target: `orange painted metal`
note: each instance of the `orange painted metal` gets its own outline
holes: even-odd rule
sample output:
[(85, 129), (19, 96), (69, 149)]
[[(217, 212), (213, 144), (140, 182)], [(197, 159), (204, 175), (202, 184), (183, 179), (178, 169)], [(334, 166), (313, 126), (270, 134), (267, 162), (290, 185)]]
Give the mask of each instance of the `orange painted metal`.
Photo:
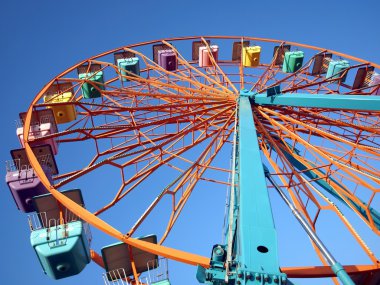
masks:
[[(28, 110), (25, 123), (24, 132), (24, 139), (25, 147), (29, 160), (37, 175), (43, 184), (56, 199), (76, 215), (90, 224), (109, 235), (134, 247), (165, 257), (182, 262), (194, 265), (199, 265), (206, 268), (209, 266), (209, 258), (162, 246), (153, 244), (132, 238), (124, 235), (108, 224), (68, 198), (52, 187), (37, 159), (28, 143), (28, 133), (30, 128), (30, 124), (33, 106), (39, 99), (38, 95), (33, 101), (31, 106)], [(40, 93), (44, 94), (49, 85), (47, 85)]]
[[(261, 115), (288, 134), (293, 139), (303, 145), (307, 148), (312, 150), (333, 165), (337, 167), (349, 177), (353, 177), (357, 182), (374, 192), (378, 192), (378, 189), (371, 185), (354, 173), (354, 172), (364, 174), (361, 170), (348, 167), (333, 159), (321, 150), (309, 143), (304, 139), (293, 133), (282, 125), (272, 119), (266, 114), (263, 111), (269, 114), (274, 114), (275, 112), (267, 108), (262, 108), (263, 112), (259, 106), (259, 111)], [(341, 187), (332, 181), (329, 181), (330, 185), (337, 191), (342, 199), (368, 224), (375, 233), (380, 234), (379, 230), (375, 227), (368, 207), (351, 192), (348, 190)], [(365, 147), (359, 144), (354, 144), (340, 137), (331, 134), (319, 129), (295, 120), (289, 117), (286, 117), (276, 112), (276, 116), (289, 121), (303, 126), (311, 131), (324, 136), (326, 139), (330, 138), (335, 141), (339, 141), (366, 152), (379, 158), (380, 153), (374, 152), (371, 148)], [(365, 209), (369, 221), (363, 218), (362, 214), (357, 209), (351, 205), (350, 200)]]
[[(270, 86), (281, 83), (284, 89), (296, 92), (300, 90), (312, 93), (334, 93), (350, 86), (338, 83), (339, 79), (326, 79), (322, 77), (311, 77), (308, 72), (312, 59), (295, 74), (281, 75), (281, 70), (272, 63), (268, 64), (263, 63), (257, 68), (262, 74), (246, 74), (241, 63), (211, 59), (213, 65), (202, 72), (195, 67), (196, 63), (187, 60), (174, 45), (175, 41), (201, 40), (210, 49), (206, 39), (229, 40), (247, 40), (281, 44), (285, 41), (247, 37), (222, 36), (184, 37), (152, 41), (127, 46), (109, 51), (80, 62), (51, 80), (39, 93), (33, 101), (28, 111), (24, 131), (25, 147), (32, 166), (48, 190), (67, 208), (84, 220), (109, 235), (132, 246), (175, 260), (193, 265), (209, 266), (209, 258), (167, 247), (161, 245), (170, 232), (199, 181), (224, 182), (204, 176), (206, 170), (211, 169), (227, 173), (231, 171), (211, 164), (224, 145), (231, 143), (232, 120), (240, 87), (262, 92)], [(261, 135), (259, 141), (263, 154), (288, 192), (294, 204), (315, 229), (320, 213), (324, 211), (331, 211), (336, 214), (375, 265), (345, 267), (350, 274), (358, 274), (379, 270), (379, 262), (349, 222), (331, 202), (312, 185), (312, 180), (305, 179), (289, 162), (282, 152), (285, 148), (292, 153), (297, 146), (301, 146), (304, 152), (317, 155), (314, 165), (302, 155), (294, 155), (304, 166), (318, 174), (318, 179), (326, 180), (346, 202), (353, 201), (367, 209), (367, 224), (378, 234), (368, 208), (356, 196), (354, 191), (348, 191), (327, 178), (347, 179), (372, 190), (369, 205), (379, 191), (379, 187), (372, 185), (380, 182), (376, 172), (366, 160), (380, 159), (380, 154), (376, 149), (366, 146), (361, 140), (371, 140), (374, 134), (380, 135), (379, 128), (374, 128), (380, 121), (371, 114), (328, 112), (324, 110), (284, 108), (274, 106), (270, 108), (253, 107), (258, 131)], [(56, 176), (56, 184), (50, 184), (30, 147), (28, 136), (32, 110), (48, 106), (40, 101), (51, 85), (57, 82), (72, 82), (75, 98), (73, 103), (81, 116), (78, 120), (68, 124), (65, 130), (49, 136), (59, 139), (61, 143), (88, 141), (94, 142), (96, 152), (86, 166)], [(113, 207), (164, 164), (182, 173), (180, 182), (162, 194), (173, 199), (171, 215), (159, 245), (144, 242), (130, 237), (149, 215), (160, 200), (150, 206), (126, 235), (122, 233), (99, 218), (99, 214)], [(61, 194), (57, 189), (105, 165), (110, 165), (120, 170), (122, 181), (112, 201), (94, 213), (89, 212)], [(84, 63), (91, 64), (101, 64), (104, 71), (113, 70), (115, 76), (106, 80), (101, 101), (84, 101), (80, 94), (80, 79), (64, 77)], [(146, 77), (125, 76), (130, 80), (129, 85), (116, 86), (120, 75), (117, 66), (101, 58), (121, 50), (134, 52), (144, 65), (141, 71)], [(172, 72), (166, 71), (137, 49), (143, 46), (162, 42), (176, 53), (179, 69)], [(315, 267), (281, 268), (290, 277), (317, 277), (332, 276), (331, 269), (325, 266)], [(321, 52), (327, 52), (358, 62), (351, 69), (368, 64), (365, 60), (317, 47), (289, 42), (285, 44)], [(122, 137), (125, 141), (108, 149), (100, 149), (98, 142)], [(99, 125), (94, 124), (94, 117), (117, 115), (117, 120)], [(200, 145), (205, 147), (193, 160), (183, 154)], [(315, 136), (329, 143), (329, 147), (316, 146), (312, 143)], [(123, 170), (134, 165), (137, 169), (131, 176), (125, 177)], [(92, 259), (101, 266), (103, 261), (97, 252), (91, 251)], [(190, 167), (186, 170), (182, 169), (171, 160), (186, 162)], [(332, 146), (345, 146), (352, 149), (333, 151)], [(343, 127), (359, 132), (354, 134), (343, 134)], [(312, 203), (318, 210), (313, 214), (308, 207)], [(320, 252), (315, 248), (317, 254), (325, 265)], [(353, 154), (356, 149), (366, 154)], [(129, 153), (135, 151), (135, 156), (128, 157)], [(340, 171), (332, 172), (333, 166)], [(370, 63), (377, 69), (380, 65)], [(339, 130), (331, 130), (332, 125)], [(230, 68), (231, 72), (224, 70)], [(165, 129), (171, 127), (171, 131)]]
[[(338, 209), (336, 205), (334, 204), (317, 190), (314, 187), (309, 181), (304, 181), (307, 183), (307, 187), (311, 189), (318, 194), (319, 194), (324, 201), (330, 205), (328, 207), (320, 205), (319, 203), (313, 204), (319, 208), (318, 215), (320, 210), (329, 210), (334, 212), (340, 219), (367, 255), (373, 262), (376, 266), (379, 262), (373, 253), (364, 242), (349, 222)], [(274, 169), (276, 174), (280, 179), (284, 185), (288, 185), (287, 189), (292, 199), (294, 204), (299, 211), (303, 213), (313, 227), (314, 227), (318, 217), (317, 215), (313, 222), (312, 222), (307, 210), (299, 196), (294, 195), (294, 193), (286, 182), (283, 172), (278, 168), (277, 164), (273, 161), (265, 143), (262, 143), (262, 149), (264, 154)], [(283, 161), (287, 161), (286, 157), (282, 153), (281, 149), (285, 148), (286, 144), (284, 140), (282, 144), (276, 144), (268, 133), (265, 129), (260, 121), (256, 119), (257, 124), (259, 129), (263, 135), (273, 148), (276, 149), (277, 154)], [(303, 157), (293, 153), (293, 155), (297, 160), (301, 161), (303, 165), (316, 172), (321, 174), (318, 169), (314, 166), (310, 165)], [(315, 248), (318, 255), (321, 259), (324, 263), (324, 261), (320, 255), (319, 250)], [(334, 183), (330, 183), (334, 187), (339, 187)], [(292, 163), (288, 162), (288, 167), (292, 168), (291, 164)], [(311, 193), (308, 191), (308, 195), (310, 198)], [(292, 172), (295, 174), (296, 172), (293, 168)], [(312, 201), (316, 202), (315, 197)], [(372, 230), (376, 232), (376, 228)]]
[[(306, 266), (304, 267), (285, 267), (281, 268), (282, 272), (286, 273), (290, 278), (303, 278), (324, 277), (333, 277), (334, 275), (333, 271), (332, 271), (330, 266)], [(376, 266), (372, 265), (353, 265), (351, 266), (344, 266), (344, 267), (348, 274), (352, 275), (364, 273), (375, 272), (379, 272), (380, 268)]]
[(101, 256), (93, 250), (90, 250), (91, 258), (96, 264), (103, 268), (105, 268), (104, 263), (104, 262)]

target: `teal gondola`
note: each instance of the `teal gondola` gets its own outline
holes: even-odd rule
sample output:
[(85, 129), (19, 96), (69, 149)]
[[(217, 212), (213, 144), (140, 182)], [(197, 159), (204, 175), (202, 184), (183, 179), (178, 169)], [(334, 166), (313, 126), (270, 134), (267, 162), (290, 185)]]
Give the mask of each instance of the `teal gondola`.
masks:
[(31, 235), (31, 243), (36, 252), (36, 253), (44, 271), (48, 276), (54, 279), (60, 279), (75, 275), (81, 272), (84, 268), (91, 260), (89, 242), (87, 238), (85, 229), (82, 221), (77, 221), (66, 224), (54, 226), (44, 229), (33, 231)]
[[(40, 262), (44, 272), (53, 279), (60, 279), (75, 275), (81, 272), (91, 260), (90, 247), (91, 234), (87, 223), (83, 222), (74, 214), (59, 203), (51, 194), (33, 197), (33, 203), (41, 226), (35, 230), (32, 229), (30, 240)], [(80, 189), (74, 189), (61, 192), (66, 196), (78, 204), (84, 205)]]

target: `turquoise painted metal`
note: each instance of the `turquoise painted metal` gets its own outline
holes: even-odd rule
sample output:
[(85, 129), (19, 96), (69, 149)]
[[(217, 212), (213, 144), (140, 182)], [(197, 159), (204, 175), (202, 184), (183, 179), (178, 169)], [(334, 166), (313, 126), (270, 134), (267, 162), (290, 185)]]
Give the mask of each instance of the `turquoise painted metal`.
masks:
[(230, 285), (235, 284), (235, 276), (230, 276), (227, 278), (227, 282), (225, 282), (226, 272), (225, 264), (226, 256), (226, 245), (214, 245), (212, 251), (210, 263), (210, 268), (206, 269), (200, 266), (197, 267), (197, 271), (196, 276), (198, 282), (202, 283), (211, 284), (215, 285), (230, 284)]
[(239, 167), (239, 214), (238, 227), (239, 251), (240, 255), (238, 257), (239, 265), (237, 269), (237, 281), (246, 284), (264, 284), (278, 284), (281, 279), (282, 284), (286, 284), (286, 275), (280, 272), (278, 259), (277, 242), (277, 236), (272, 215), (271, 206), (269, 198), (264, 170), (261, 162), (261, 158), (257, 135), (253, 117), (251, 104), (249, 98), (254, 94), (244, 91), (240, 93), (239, 106)]
[[(326, 74), (326, 78), (331, 79), (340, 77), (345, 69), (349, 68), (349, 62), (346, 60), (340, 60), (338, 61), (330, 61), (328, 69)], [(341, 82), (345, 82), (347, 75), (347, 73), (346, 73), (341, 80)]]
[[(240, 94), (238, 105), (238, 136), (234, 139), (236, 155), (236, 161), (233, 166), (237, 168), (238, 172), (236, 176), (238, 183), (238, 190), (234, 200), (230, 198), (229, 207), (233, 207), (233, 220), (229, 222), (237, 234), (227, 235), (226, 245), (217, 245), (213, 247), (209, 270), (198, 266), (197, 276), (198, 282), (216, 285), (229, 284), (246, 284), (250, 285), (273, 284), (292, 284), (287, 278), (286, 274), (281, 273), (278, 260), (277, 237), (273, 219), (264, 170), (261, 161), (260, 152), (250, 100), (254, 94), (243, 89)], [(226, 252), (229, 246), (233, 248), (232, 253), (232, 261), (226, 262)], [(231, 235), (233, 240), (228, 240)]]
[(82, 221), (76, 221), (66, 224), (38, 230), (32, 232), (30, 237), (31, 243), (36, 253), (44, 271), (48, 276), (54, 279), (59, 279), (75, 275), (81, 272), (84, 268), (91, 260), (89, 244), (83, 225)]
[(121, 80), (124, 81), (128, 81), (130, 80), (123, 76), (132, 76), (136, 75), (138, 76), (140, 75), (140, 71), (139, 58), (137, 57), (134, 57), (130, 58), (125, 58), (119, 59), (117, 60), (117, 64), (119, 68), (119, 72), (121, 73)]
[(268, 169), (264, 166), (265, 174), (267, 178), (274, 187), (277, 192), (285, 203), (289, 208), (294, 216), (306, 232), (311, 240), (313, 241), (315, 245), (321, 252), (321, 253), (329, 264), (335, 274), (344, 285), (355, 285), (353, 281), (339, 262), (337, 262), (333, 255), (329, 251), (323, 243), (321, 239), (317, 236), (314, 230), (309, 223), (297, 209), (292, 203), (291, 201), (281, 189), (275, 180), (273, 180), (270, 174)]
[[(234, 178), (238, 185), (236, 191), (231, 191), (229, 209), (232, 218), (229, 222), (229, 229), (233, 231), (232, 235), (226, 230), (226, 244), (213, 246), (209, 270), (198, 267), (197, 276), (198, 282), (216, 285), (229, 284), (269, 284), (292, 284), (287, 278), (286, 274), (281, 273), (278, 260), (277, 245), (277, 236), (273, 220), (266, 182), (267, 172), (262, 164), (252, 108), (252, 104), (261, 105), (274, 105), (329, 108), (375, 111), (380, 110), (380, 100), (378, 96), (346, 95), (333, 94), (329, 95), (281, 93), (280, 87), (276, 87), (267, 94), (257, 94), (245, 90), (241, 91), (238, 103), (238, 130), (234, 138), (234, 158), (233, 167), (236, 171)], [(321, 243), (321, 248), (325, 251), (332, 269), (338, 278), (346, 285), (353, 285), (352, 281), (347, 273)], [(305, 166), (283, 147), (280, 148), (292, 164), (310, 178), (315, 178), (319, 175)], [(342, 200), (337, 192), (323, 180), (315, 180), (319, 185), (338, 198)], [(377, 221), (380, 215), (371, 211), (373, 219)], [(228, 258), (228, 251), (232, 251), (232, 259)], [(356, 205), (359, 211), (364, 210)]]
[(347, 273), (343, 267), (340, 263), (335, 263), (335, 264), (331, 266), (331, 267), (333, 271), (339, 279), (344, 285), (355, 285), (355, 284)]
[(281, 87), (280, 85), (276, 85), (268, 88), (266, 94), (268, 95), (266, 96), (271, 96), (280, 95), (281, 93)]
[(304, 52), (300, 51), (288, 51), (290, 52), (285, 52), (284, 60), (282, 68), (282, 71), (286, 73), (291, 73), (295, 72), (301, 68), (303, 63), (304, 56)]
[(79, 74), (79, 79), (84, 80), (88, 80), (92, 82), (85, 82), (83, 83), (81, 88), (82, 92), (84, 98), (88, 99), (101, 97), (101, 93), (100, 90), (104, 90), (104, 79), (103, 72), (101, 71), (96, 71), (98, 72), (83, 73)]
[(255, 103), (259, 105), (276, 105), (285, 106), (304, 107), (345, 109), (348, 110), (380, 111), (380, 96), (360, 95), (350, 95), (330, 94), (324, 95), (318, 94), (296, 93), (283, 93), (276, 96), (269, 96), (266, 94), (258, 94), (254, 96)]
[(168, 279), (164, 279), (166, 280), (163, 280), (156, 282), (151, 283), (151, 285), (170, 285), (170, 281)]
[[(282, 148), (282, 152), (293, 166), (305, 175), (337, 199), (346, 205), (351, 206), (357, 209), (365, 219), (369, 222), (368, 216), (364, 208), (354, 201), (347, 199), (350, 205), (348, 205), (335, 190), (335, 189), (328, 184), (323, 178), (325, 174), (321, 169), (319, 174), (314, 170), (310, 170), (291, 153)], [(374, 223), (376, 227), (380, 230), (380, 213), (370, 206), (369, 210)], [(329, 180), (340, 186), (343, 190), (346, 188), (333, 178), (329, 176)], [(364, 204), (366, 204), (359, 198), (358, 199)], [(315, 166), (311, 164), (313, 167)]]

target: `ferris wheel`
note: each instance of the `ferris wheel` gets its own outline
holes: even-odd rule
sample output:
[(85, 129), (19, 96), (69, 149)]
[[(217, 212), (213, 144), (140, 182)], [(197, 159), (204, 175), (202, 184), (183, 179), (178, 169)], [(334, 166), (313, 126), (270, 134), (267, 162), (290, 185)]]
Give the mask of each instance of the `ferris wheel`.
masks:
[[(193, 282), (211, 284), (309, 284), (307, 279), (323, 278), (320, 284), (380, 284), (380, 264), (375, 250), (366, 243), (366, 235), (380, 236), (380, 137), (380, 65), (327, 49), (285, 41), (248, 37), (209, 36), (165, 39), (124, 46), (87, 59), (71, 67), (46, 84), (31, 103), (27, 112), (20, 113), (21, 126), (16, 130), (22, 147), (11, 151), (12, 161), (8, 164), (6, 179), (18, 208), (29, 215), (32, 244), (45, 273), (54, 279), (65, 278), (80, 273), (91, 260), (106, 269), (103, 278), (105, 284), (169, 284), (167, 259), (197, 267)], [(170, 239), (179, 223), (199, 217), (198, 212), (206, 223), (221, 225), (222, 240), (213, 240), (207, 256), (187, 249), (188, 244), (202, 234), (193, 220), (192, 236), (185, 236), (180, 243)], [(301, 250), (297, 253), (302, 261), (296, 265), (287, 265), (281, 257), (282, 247), (291, 241), (294, 228), (309, 242), (311, 251)], [(344, 237), (341, 243), (352, 242), (366, 259), (366, 263), (358, 262), (352, 254), (349, 264), (339, 260), (329, 242), (329, 235)], [(114, 239), (115, 244), (91, 247), (97, 236), (92, 236), (89, 225)], [(282, 225), (281, 215), (290, 215), (298, 225), (283, 236), (275, 230)], [(217, 195), (227, 201), (215, 207), (224, 210), (224, 217), (214, 210)], [(207, 210), (191, 202), (195, 195), (206, 202)], [(310, 254), (320, 261), (309, 265)], [(211, 192), (215, 188), (227, 190)]]

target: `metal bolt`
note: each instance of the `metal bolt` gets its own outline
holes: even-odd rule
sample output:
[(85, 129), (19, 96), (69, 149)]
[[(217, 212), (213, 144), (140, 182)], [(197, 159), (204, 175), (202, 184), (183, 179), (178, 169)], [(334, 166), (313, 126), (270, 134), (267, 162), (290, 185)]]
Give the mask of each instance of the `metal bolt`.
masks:
[(246, 279), (249, 280), (250, 280), (252, 276), (250, 272), (247, 272), (246, 275)]
[(255, 279), (259, 281), (261, 280), (261, 277), (259, 273), (255, 273)]
[(266, 274), (264, 274), (264, 281), (267, 282), (269, 281), (269, 276)]

